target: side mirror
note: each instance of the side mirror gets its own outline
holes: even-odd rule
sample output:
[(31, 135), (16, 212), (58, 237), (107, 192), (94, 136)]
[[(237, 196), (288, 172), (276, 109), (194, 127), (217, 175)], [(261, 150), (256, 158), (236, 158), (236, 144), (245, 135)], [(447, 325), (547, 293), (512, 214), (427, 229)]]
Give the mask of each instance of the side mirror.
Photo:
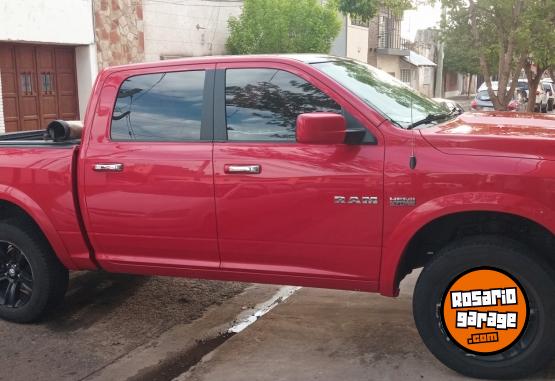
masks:
[(313, 144), (341, 144), (345, 142), (346, 132), (346, 121), (344, 117), (338, 114), (325, 112), (315, 112), (298, 115), (296, 123), (296, 139), (298, 143)]

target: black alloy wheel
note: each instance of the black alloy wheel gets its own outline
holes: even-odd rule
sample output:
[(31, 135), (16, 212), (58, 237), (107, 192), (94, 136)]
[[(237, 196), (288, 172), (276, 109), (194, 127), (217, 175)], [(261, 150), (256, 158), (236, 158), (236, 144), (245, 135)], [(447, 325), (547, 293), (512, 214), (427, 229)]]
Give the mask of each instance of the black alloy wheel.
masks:
[(33, 290), (33, 276), (30, 264), (22, 251), (11, 242), (0, 241), (0, 305), (12, 308), (18, 308), (27, 304), (31, 298)]

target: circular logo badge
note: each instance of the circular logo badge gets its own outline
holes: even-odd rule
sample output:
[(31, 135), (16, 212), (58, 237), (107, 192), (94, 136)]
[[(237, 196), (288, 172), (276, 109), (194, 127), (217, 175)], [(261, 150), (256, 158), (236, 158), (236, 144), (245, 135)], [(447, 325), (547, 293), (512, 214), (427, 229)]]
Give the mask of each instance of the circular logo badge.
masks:
[(474, 354), (485, 355), (493, 354), (506, 350), (518, 340), (526, 327), (529, 314), (528, 302), (524, 291), (516, 279), (504, 271), (489, 267), (482, 267), (472, 269), (461, 274), (450, 284), (443, 297), (441, 308), (441, 315), (444, 327), (449, 337), (460, 347), (466, 351)]

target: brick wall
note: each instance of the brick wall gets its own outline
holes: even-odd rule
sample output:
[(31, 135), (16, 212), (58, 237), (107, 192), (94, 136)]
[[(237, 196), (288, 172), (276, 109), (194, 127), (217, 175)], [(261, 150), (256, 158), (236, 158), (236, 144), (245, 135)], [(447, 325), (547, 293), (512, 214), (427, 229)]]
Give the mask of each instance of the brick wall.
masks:
[(4, 133), (5, 132), (5, 128), (3, 110), (3, 102), (2, 91), (1, 72), (0, 75), (0, 133)]
[(111, 66), (144, 61), (144, 41), (143, 8), (142, 0), (94, 0), (93, 4), (95, 16), (95, 39), (97, 46), (97, 59), (99, 69)]

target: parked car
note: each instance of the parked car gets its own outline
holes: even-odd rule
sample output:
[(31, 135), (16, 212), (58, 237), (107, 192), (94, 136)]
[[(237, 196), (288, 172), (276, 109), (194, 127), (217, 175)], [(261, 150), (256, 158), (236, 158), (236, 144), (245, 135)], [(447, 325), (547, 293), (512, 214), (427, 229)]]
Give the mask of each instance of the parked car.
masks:
[[(489, 94), (488, 89), (484, 90), (478, 91), (474, 98), (471, 102), (471, 109), (477, 111), (495, 111), (494, 106)], [(509, 111), (519, 111), (521, 104), (515, 94), (507, 107)], [(497, 90), (498, 89), (494, 88), (495, 93), (497, 94)]]
[[(527, 79), (518, 79), (516, 87), (515, 92), (514, 100), (518, 101), (518, 107), (513, 110), (520, 111), (524, 111), (525, 106), (528, 101), (529, 95), (529, 87)], [(477, 93), (485, 91), (487, 92), (487, 85), (485, 81), (478, 87)], [(498, 81), (491, 81), (493, 90), (497, 92), (498, 86)], [(490, 105), (484, 105), (484, 107), (489, 108), (493, 108), (493, 104)], [(513, 102), (512, 106), (516, 106), (516, 102)], [(510, 89), (510, 83), (508, 87)]]
[(431, 98), (436, 102), (440, 104), (440, 105), (444, 107), (451, 113), (458, 115), (462, 114), (465, 110), (464, 109), (460, 104), (455, 101), (450, 99), (440, 98)]
[[(401, 280), (414, 269), (422, 267), (413, 298), (414, 320), (423, 341), (438, 359), (459, 373), (480, 378), (521, 378), (547, 365), (555, 355), (555, 187), (555, 117), (505, 112), (453, 114), (379, 69), (352, 60), (320, 55), (197, 57), (193, 58), (106, 68), (97, 76), (82, 127), (62, 121), (51, 122), (46, 130), (0, 135), (0, 317), (17, 322), (34, 322), (61, 303), (68, 284), (68, 270), (100, 270), (121, 273), (175, 276), (358, 290), (396, 297)], [(484, 324), (482, 306), (474, 307), (478, 302), (496, 309), (500, 300), (506, 310), (492, 317), (494, 328), (463, 328), (470, 324)], [(471, 282), (466, 285), (452, 282), (478, 270), (497, 274), (478, 278), (495, 284), (496, 289)], [(458, 329), (460, 312), (462, 327), (454, 337), (455, 315)], [(472, 322), (467, 316), (480, 313)], [(515, 335), (505, 343), (504, 335)]]
[(549, 95), (548, 90), (547, 92), (548, 86), (544, 86), (543, 83), (540, 83), (537, 88), (536, 94), (535, 105), (535, 111), (538, 112), (545, 113), (548, 111)]
[(546, 111), (551, 111), (554, 109), (555, 97), (555, 86), (552, 81), (551, 79), (541, 80), (541, 86), (543, 90), (546, 95), (547, 99)]
[(521, 104), (525, 103), (527, 100), (529, 96), (529, 85), (527, 79), (518, 79), (517, 84), (517, 98)]

